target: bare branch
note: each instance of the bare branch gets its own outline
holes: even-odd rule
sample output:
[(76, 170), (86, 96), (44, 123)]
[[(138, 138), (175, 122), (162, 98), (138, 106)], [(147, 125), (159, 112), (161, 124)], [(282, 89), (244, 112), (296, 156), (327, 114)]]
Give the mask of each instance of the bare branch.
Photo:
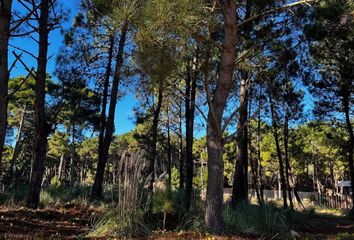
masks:
[(242, 126), (237, 129), (237, 131), (230, 135), (224, 138), (224, 143), (227, 143), (234, 139), (236, 139), (237, 140), (240, 136), (242, 134), (243, 130), (244, 127), (247, 126), (250, 121), (251, 120), (257, 116), (260, 111), (261, 111), (263, 106), (266, 102), (267, 101), (263, 101), (258, 108), (256, 112), (254, 112), (254, 114), (242, 124)]
[(22, 52), (19, 56), (15, 56), (16, 59), (15, 60), (12, 64), (9, 70), (9, 73), (11, 73), (11, 72), (15, 66), (18, 60), (19, 62), (19, 58), (23, 57), (22, 56)]
[(237, 28), (239, 28), (246, 24), (256, 20), (258, 20), (266, 16), (271, 14), (280, 12), (299, 5), (305, 4), (309, 5), (309, 3), (314, 3), (320, 1), (318, 0), (301, 0), (296, 2), (288, 4), (285, 5), (277, 8), (268, 10), (262, 13), (258, 14), (246, 19), (242, 22), (237, 25)]
[(25, 53), (31, 56), (36, 59), (38, 59), (35, 55), (28, 51), (19, 47), (15, 46), (11, 44), (9, 44), (9, 46)]
[(28, 16), (23, 17), (18, 23), (17, 21), (17, 24), (9, 30), (9, 34), (10, 33), (18, 29), (23, 22), (27, 21), (40, 6), (40, 4), (39, 4), (33, 8), (27, 15)]
[(35, 78), (35, 75), (33, 73), (33, 69), (34, 68), (30, 69), (28, 67), (22, 60), (19, 56), (20, 55), (17, 55), (13, 50), (13, 54), (14, 54), (16, 58), (18, 58), (21, 63), (29, 74), (32, 75), (33, 78)]

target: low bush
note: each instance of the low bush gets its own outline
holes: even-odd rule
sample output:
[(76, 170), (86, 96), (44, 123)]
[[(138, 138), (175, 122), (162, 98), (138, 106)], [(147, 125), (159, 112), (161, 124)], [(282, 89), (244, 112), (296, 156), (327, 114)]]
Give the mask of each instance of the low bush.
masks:
[(293, 237), (297, 235), (297, 231), (306, 229), (308, 227), (307, 222), (308, 216), (306, 214), (288, 209), (279, 208), (273, 204), (265, 204), (261, 206), (241, 203), (234, 208), (233, 208), (228, 205), (226, 206), (225, 217), (226, 231), (231, 234), (235, 234), (239, 233), (260, 235), (277, 236), (277, 239), (288, 239), (289, 237)]

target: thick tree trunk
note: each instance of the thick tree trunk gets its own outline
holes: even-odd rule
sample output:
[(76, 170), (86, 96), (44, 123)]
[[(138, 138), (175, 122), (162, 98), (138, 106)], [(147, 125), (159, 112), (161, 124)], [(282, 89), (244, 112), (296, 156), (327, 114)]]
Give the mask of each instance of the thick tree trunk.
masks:
[(47, 143), (48, 127), (46, 122), (45, 109), (45, 94), (47, 67), (48, 38), (49, 32), (48, 26), (49, 12), (49, 0), (42, 0), (40, 8), (39, 31), (39, 47), (38, 62), (35, 87), (35, 101), (34, 105), (35, 113), (35, 142), (34, 157), (31, 180), (29, 185), (29, 189), (26, 206), (30, 208), (37, 208), (40, 200), (40, 193), (45, 161), (47, 150)]
[[(343, 99), (343, 105), (345, 116), (346, 125), (349, 136), (348, 151), (348, 163), (350, 171), (351, 183), (352, 189), (354, 185), (354, 169), (353, 160), (354, 140), (354, 136), (353, 129), (350, 116), (350, 94), (349, 92), (349, 96), (344, 96)], [(352, 196), (352, 200), (353, 204), (352, 205), (351, 214), (354, 214), (354, 193), (350, 196)]]
[(242, 132), (237, 139), (237, 149), (236, 156), (235, 173), (233, 181), (233, 186), (232, 203), (235, 207), (235, 205), (240, 202), (248, 202), (248, 124), (244, 125), (248, 120), (248, 90), (249, 86), (248, 81), (248, 74), (244, 72), (240, 88), (240, 112), (237, 129)]
[(106, 126), (105, 134), (103, 142), (103, 150), (99, 152), (99, 156), (95, 178), (94, 183), (92, 187), (91, 194), (91, 201), (102, 198), (103, 186), (104, 174), (108, 156), (109, 149), (111, 142), (114, 129), (114, 123), (115, 113), (118, 95), (118, 89), (121, 78), (121, 69), (123, 65), (124, 49), (126, 41), (127, 36), (128, 26), (126, 22), (122, 27), (119, 43), (115, 69), (112, 86), (110, 103), (109, 108), (109, 113), (107, 121)]
[(26, 111), (26, 105), (25, 105), (22, 110), (20, 119), (19, 126), (17, 134), (16, 141), (14, 149), (12, 158), (11, 160), (9, 170), (8, 168), (6, 179), (7, 177), (7, 184), (11, 184), (12, 181), (13, 183), (13, 176), (16, 163), (18, 155), (19, 155), (21, 147), (21, 143), (23, 128), (25, 119)]
[(207, 137), (208, 159), (208, 174), (206, 198), (205, 220), (207, 228), (212, 231), (219, 231), (224, 227), (223, 216), (223, 186), (224, 180), (223, 173), (224, 169), (223, 154), (224, 146), (222, 132), (222, 119), (231, 87), (233, 82), (233, 74), (235, 66), (236, 26), (236, 3), (232, 0), (228, 0), (223, 4), (224, 10), (224, 39), (219, 76), (213, 98), (209, 107), (209, 111), (207, 119)]
[[(237, 146), (236, 155), (235, 172), (233, 181), (232, 200), (232, 205), (234, 206), (240, 202), (248, 202), (248, 137), (248, 124), (244, 124), (248, 121), (248, 108), (249, 86), (249, 74), (246, 69), (241, 71), (242, 77), (240, 88), (240, 106), (239, 117), (237, 126), (237, 130), (242, 132), (237, 139)], [(249, 18), (251, 14), (252, 7), (253, 1), (247, 0), (246, 5), (245, 19)], [(245, 36), (248, 37), (252, 29), (250, 23), (245, 27), (244, 32)]]
[(157, 148), (158, 126), (159, 122), (159, 118), (161, 110), (163, 98), (163, 80), (161, 79), (159, 84), (158, 97), (157, 101), (156, 106), (153, 111), (153, 123), (151, 131), (152, 139), (152, 143), (150, 155), (150, 160), (149, 171), (151, 175), (151, 177), (149, 186), (149, 190), (152, 194), (153, 190), (153, 185), (155, 181), (156, 175), (155, 177), (156, 172), (156, 168)]
[(0, 2), (0, 176), (2, 172), (2, 156), (4, 149), (6, 135), (7, 121), (8, 94), (9, 71), (8, 66), (8, 48), (10, 32), (10, 27), (12, 4), (12, 0), (4, 0)]
[(280, 184), (282, 192), (283, 200), (283, 207), (286, 208), (288, 207), (287, 202), (287, 191), (284, 170), (284, 165), (280, 146), (279, 139), (277, 120), (276, 111), (275, 113), (274, 105), (271, 94), (271, 89), (269, 89), (269, 100), (271, 109), (271, 113), (273, 129), (273, 133), (276, 145), (276, 150), (279, 162), (279, 172)]

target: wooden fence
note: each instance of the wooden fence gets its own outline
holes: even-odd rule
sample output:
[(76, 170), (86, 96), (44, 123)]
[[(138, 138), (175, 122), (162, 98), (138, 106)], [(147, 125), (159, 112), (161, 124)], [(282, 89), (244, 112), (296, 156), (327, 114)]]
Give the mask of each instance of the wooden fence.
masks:
[(322, 194), (316, 193), (315, 195), (314, 193), (315, 200), (318, 205), (327, 207), (332, 208), (348, 209), (352, 208), (353, 203), (352, 201), (352, 197), (349, 195), (332, 195)]

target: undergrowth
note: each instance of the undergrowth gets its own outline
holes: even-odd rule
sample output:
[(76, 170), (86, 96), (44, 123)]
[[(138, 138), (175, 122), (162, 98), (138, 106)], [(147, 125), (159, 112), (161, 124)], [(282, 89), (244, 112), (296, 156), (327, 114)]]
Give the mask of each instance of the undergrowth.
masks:
[(272, 236), (276, 239), (287, 239), (295, 237), (298, 235), (297, 231), (306, 230), (309, 226), (309, 220), (311, 213), (304, 213), (278, 207), (273, 204), (265, 204), (261, 206), (241, 203), (234, 208), (227, 205), (224, 211), (225, 226), (227, 234), (238, 234), (240, 233), (247, 234)]

